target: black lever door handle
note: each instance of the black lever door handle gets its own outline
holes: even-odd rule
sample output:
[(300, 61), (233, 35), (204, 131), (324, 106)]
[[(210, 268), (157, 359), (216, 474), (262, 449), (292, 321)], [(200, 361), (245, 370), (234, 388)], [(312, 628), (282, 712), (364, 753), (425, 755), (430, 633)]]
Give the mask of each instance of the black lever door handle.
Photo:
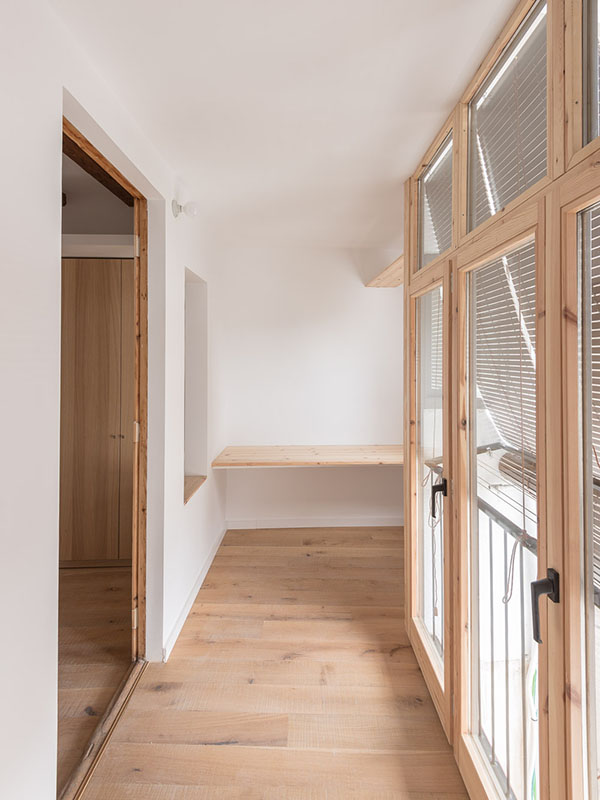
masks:
[(447, 496), (447, 478), (442, 478), (441, 482), (437, 483), (432, 483), (431, 490), (431, 514), (432, 518), (436, 518), (436, 493), (441, 492), (444, 497)]
[(549, 568), (547, 571), (547, 577), (531, 582), (532, 619), (533, 625), (533, 638), (538, 644), (542, 644), (540, 632), (539, 598), (543, 595), (548, 595), (553, 602), (558, 603), (560, 599), (559, 582), (559, 574), (556, 570)]

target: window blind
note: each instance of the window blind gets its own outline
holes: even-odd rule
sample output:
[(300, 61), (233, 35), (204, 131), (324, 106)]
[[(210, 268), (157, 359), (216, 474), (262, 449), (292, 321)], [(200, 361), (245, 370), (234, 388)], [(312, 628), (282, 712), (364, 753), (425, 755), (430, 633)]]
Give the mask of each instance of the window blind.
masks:
[(523, 22), (485, 81), (471, 101), (469, 107), (469, 229), (473, 229), (546, 175), (547, 146), (546, 53), (546, 2), (537, 2)]
[(441, 394), (442, 391), (443, 367), (443, 297), (442, 288), (440, 288), (431, 292), (431, 362), (430, 366), (431, 372), (431, 391)]
[(600, 131), (599, 119), (600, 111), (600, 32), (598, 24), (600, 0), (586, 0), (584, 7), (583, 29), (587, 34), (584, 39), (585, 53), (584, 90), (587, 101), (584, 105), (585, 129), (585, 139), (588, 143), (598, 136)]
[(475, 338), (474, 343), (477, 356), (477, 386), (503, 445), (525, 455), (528, 463), (535, 463), (536, 445), (536, 374), (535, 251), (533, 243), (529, 243), (474, 272), (473, 277)]
[(588, 435), (588, 441), (591, 448), (592, 496), (593, 580), (596, 590), (600, 594), (600, 206), (595, 206), (583, 217), (586, 230), (583, 231), (587, 262), (582, 290), (589, 298), (589, 330), (584, 333), (588, 337), (587, 346), (584, 350), (590, 360), (588, 377), (591, 396), (589, 413), (590, 417), (590, 429)]
[(437, 256), (452, 246), (452, 133), (444, 141), (436, 153), (430, 164), (419, 179), (419, 267), (423, 267)]

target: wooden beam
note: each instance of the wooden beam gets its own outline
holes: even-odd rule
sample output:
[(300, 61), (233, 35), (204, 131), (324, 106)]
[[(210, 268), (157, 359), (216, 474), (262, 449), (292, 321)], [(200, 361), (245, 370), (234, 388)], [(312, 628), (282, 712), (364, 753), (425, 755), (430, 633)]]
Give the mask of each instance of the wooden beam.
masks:
[(385, 288), (396, 287), (402, 285), (404, 281), (404, 256), (403, 254), (365, 285), (370, 288)]
[(328, 445), (326, 446), (229, 446), (212, 462), (213, 468), (284, 467), (353, 466), (376, 465), (398, 466), (403, 464), (403, 445), (356, 445), (352, 446)]

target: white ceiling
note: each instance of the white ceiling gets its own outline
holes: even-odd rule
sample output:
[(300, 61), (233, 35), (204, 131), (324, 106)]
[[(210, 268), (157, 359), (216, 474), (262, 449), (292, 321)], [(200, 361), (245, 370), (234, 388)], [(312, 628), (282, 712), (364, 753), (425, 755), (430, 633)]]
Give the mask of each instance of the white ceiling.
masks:
[(515, 5), (513, 0), (144, 0), (50, 0), (81, 41), (97, 66), (190, 190), (190, 195), (202, 205), (202, 223), (227, 236), (349, 247), (401, 247), (403, 183), (438, 130)]

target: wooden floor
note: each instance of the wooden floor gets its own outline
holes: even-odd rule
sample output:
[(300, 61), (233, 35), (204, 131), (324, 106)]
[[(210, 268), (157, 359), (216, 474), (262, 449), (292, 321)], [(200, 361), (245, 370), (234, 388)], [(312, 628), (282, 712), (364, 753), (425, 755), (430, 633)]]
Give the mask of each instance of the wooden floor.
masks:
[(84, 800), (260, 800), (466, 800), (467, 795), (404, 631), (402, 530), (401, 529), (317, 529), (228, 532), (167, 664), (152, 664), (146, 669), (83, 796)]
[(131, 567), (62, 569), (59, 573), (58, 757), (57, 787), (60, 792), (76, 764), (81, 760), (92, 733), (131, 664)]

